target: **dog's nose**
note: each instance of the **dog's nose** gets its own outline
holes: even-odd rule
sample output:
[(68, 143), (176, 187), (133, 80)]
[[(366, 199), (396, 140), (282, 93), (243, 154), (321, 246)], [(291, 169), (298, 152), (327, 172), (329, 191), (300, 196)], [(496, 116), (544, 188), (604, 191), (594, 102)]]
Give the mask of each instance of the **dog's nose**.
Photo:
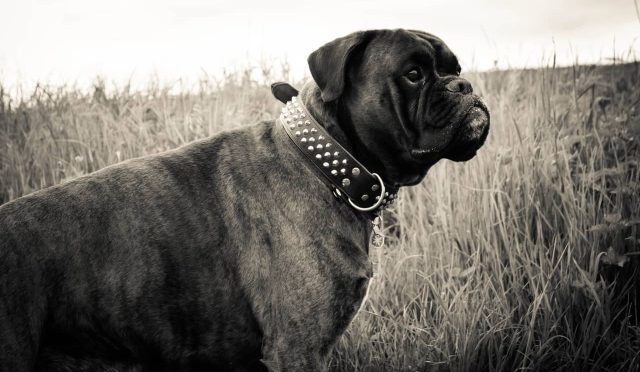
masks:
[(470, 83), (466, 80), (462, 78), (455, 78), (446, 84), (446, 89), (451, 92), (455, 93), (468, 94), (474, 91)]

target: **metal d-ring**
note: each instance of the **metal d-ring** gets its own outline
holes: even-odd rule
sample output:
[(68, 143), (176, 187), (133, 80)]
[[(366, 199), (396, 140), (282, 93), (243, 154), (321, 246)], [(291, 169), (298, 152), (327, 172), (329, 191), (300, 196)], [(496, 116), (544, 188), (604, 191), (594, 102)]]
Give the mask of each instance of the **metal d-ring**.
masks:
[(376, 203), (373, 205), (369, 207), (360, 207), (355, 204), (351, 199), (352, 198), (348, 198), (348, 201), (352, 207), (359, 211), (366, 212), (368, 212), (374, 210), (379, 207), (382, 203), (384, 198), (385, 191), (385, 187), (384, 183), (381, 178), (376, 172), (371, 175), (375, 176), (380, 184), (381, 193)]

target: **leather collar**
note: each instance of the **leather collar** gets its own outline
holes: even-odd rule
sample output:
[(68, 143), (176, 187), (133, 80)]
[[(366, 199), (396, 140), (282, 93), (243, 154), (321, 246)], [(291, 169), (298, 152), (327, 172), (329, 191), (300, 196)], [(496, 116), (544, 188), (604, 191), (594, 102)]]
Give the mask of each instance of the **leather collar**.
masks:
[(334, 139), (313, 117), (301, 101), (294, 96), (283, 108), (278, 120), (285, 130), (290, 139), (313, 167), (322, 175), (321, 180), (330, 187), (336, 197), (345, 202), (357, 211), (371, 214), (375, 216), (395, 201), (398, 189), (385, 184), (379, 175), (371, 172)]

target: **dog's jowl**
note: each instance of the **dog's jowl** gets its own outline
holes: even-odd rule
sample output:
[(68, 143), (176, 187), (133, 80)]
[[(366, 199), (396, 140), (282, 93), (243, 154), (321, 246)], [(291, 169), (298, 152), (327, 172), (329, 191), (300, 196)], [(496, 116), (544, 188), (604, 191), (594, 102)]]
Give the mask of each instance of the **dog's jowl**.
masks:
[(298, 91), (285, 84), (274, 85), (275, 96), (286, 103), (280, 118), (216, 135), (168, 152), (127, 161), (60, 185), (24, 196), (0, 207), (0, 371), (108, 370), (323, 370), (335, 340), (342, 334), (360, 306), (373, 270), (368, 255), (373, 219), (394, 200), (398, 188), (419, 183), (432, 165), (444, 158), (459, 161), (470, 160), (486, 139), (489, 126), (489, 112), (468, 81), (460, 77), (458, 59), (440, 39), (422, 31), (378, 30), (353, 33), (322, 46), (307, 58), (313, 79)]

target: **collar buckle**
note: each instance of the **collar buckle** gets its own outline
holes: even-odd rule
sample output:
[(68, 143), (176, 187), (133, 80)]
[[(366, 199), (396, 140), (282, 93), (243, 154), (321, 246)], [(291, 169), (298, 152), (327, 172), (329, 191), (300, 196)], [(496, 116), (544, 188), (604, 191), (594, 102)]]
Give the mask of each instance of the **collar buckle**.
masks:
[(355, 209), (362, 212), (368, 212), (376, 210), (377, 208), (381, 206), (385, 199), (384, 197), (385, 193), (385, 185), (380, 176), (376, 172), (371, 174), (376, 177), (379, 183), (380, 187), (380, 194), (377, 198), (376, 203), (369, 207), (361, 207), (357, 205), (353, 202), (351, 198), (348, 199), (349, 204)]

